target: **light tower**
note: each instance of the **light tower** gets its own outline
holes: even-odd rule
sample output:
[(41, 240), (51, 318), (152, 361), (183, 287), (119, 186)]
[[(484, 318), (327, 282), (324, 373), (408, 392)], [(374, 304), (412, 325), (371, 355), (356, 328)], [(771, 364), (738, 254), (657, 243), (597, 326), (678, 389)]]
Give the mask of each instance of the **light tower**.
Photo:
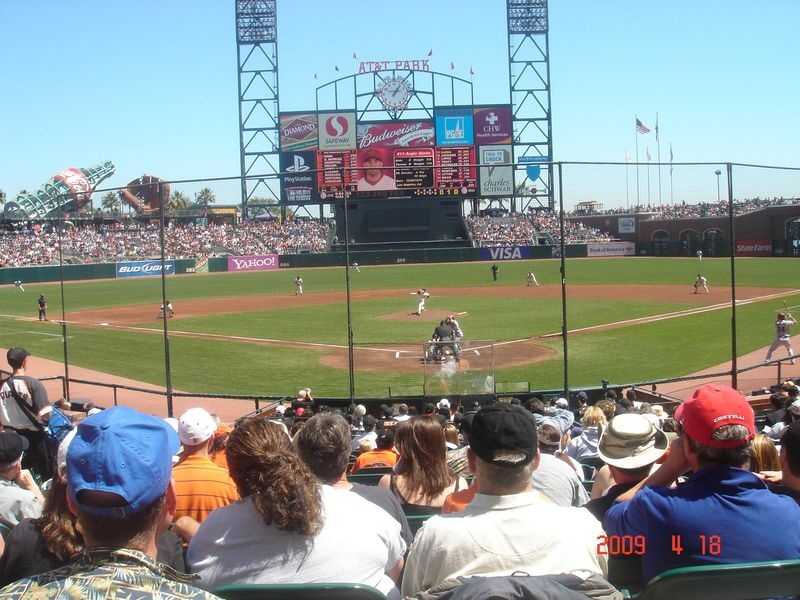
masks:
[[(548, 162), (552, 160), (552, 116), (551, 112), (548, 13), (548, 0), (507, 0), (507, 22), (510, 95), (512, 107), (514, 136), (514, 163), (532, 162), (540, 166), (540, 173), (535, 182), (529, 179), (524, 165), (515, 169), (514, 183), (515, 195), (512, 199), (512, 207), (516, 207), (516, 199), (520, 198), (523, 211), (529, 207), (553, 209), (554, 203), (552, 180), (552, 170)], [(517, 190), (522, 186), (527, 190), (518, 196)]]
[(248, 202), (253, 196), (262, 195), (277, 203), (280, 199), (279, 164), (279, 108), (276, 0), (235, 0), (238, 84), (242, 216), (246, 219)]

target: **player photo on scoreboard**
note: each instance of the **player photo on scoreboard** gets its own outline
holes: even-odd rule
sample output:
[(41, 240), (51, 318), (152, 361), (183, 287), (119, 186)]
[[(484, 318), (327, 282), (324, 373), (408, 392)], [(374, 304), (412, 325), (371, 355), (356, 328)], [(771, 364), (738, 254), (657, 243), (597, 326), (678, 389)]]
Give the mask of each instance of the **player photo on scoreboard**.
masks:
[(356, 187), (359, 192), (382, 191), (396, 190), (396, 184), (394, 176), (393, 153), (392, 148), (373, 146), (364, 150), (358, 150), (357, 157), (358, 172), (356, 176)]

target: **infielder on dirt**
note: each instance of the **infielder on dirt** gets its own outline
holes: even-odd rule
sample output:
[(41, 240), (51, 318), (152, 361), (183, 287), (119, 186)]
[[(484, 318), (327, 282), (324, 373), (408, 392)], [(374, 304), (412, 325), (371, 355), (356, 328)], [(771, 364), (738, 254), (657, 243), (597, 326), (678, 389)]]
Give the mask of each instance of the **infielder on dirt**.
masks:
[(302, 296), (304, 292), (303, 291), (303, 280), (300, 276), (296, 276), (294, 281), (295, 287), (295, 295), (298, 296)]
[[(176, 315), (172, 304), (168, 299), (166, 302), (166, 313), (168, 318), (172, 318)], [(164, 318), (165, 304), (161, 304), (159, 312), (159, 318)]]
[(527, 287), (531, 287), (535, 285), (537, 287), (541, 286), (540, 285), (532, 271), (527, 272)]
[(774, 351), (780, 347), (785, 347), (791, 360), (789, 364), (795, 364), (794, 357), (794, 353), (790, 343), (790, 328), (797, 322), (788, 311), (784, 313), (778, 312), (775, 324), (776, 330), (776, 336), (768, 350), (765, 362), (769, 362)]
[(416, 311), (412, 314), (419, 316), (421, 316), (425, 309), (426, 301), (430, 297), (430, 293), (425, 288), (421, 288), (415, 292), (410, 292), (410, 295), (418, 295), (418, 303)]
[(694, 294), (699, 294), (698, 290), (701, 288), (704, 289), (705, 293), (710, 293), (707, 282), (707, 278), (706, 278), (700, 274), (698, 274), (696, 279), (694, 283)]

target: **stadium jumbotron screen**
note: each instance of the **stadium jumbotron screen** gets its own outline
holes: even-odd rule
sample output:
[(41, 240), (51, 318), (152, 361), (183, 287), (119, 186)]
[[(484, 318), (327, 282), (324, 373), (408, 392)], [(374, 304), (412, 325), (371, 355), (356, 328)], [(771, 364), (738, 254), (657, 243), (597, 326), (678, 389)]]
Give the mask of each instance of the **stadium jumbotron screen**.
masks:
[(435, 110), (433, 119), (366, 122), (358, 122), (353, 111), (282, 113), (280, 119), (282, 201), (291, 204), (327, 202), (342, 198), (346, 192), (351, 198), (382, 198), (402, 196), (490, 196), (508, 193), (513, 184), (512, 166), (494, 166), (502, 156), (502, 162), (511, 162), (511, 109), (509, 105), (449, 107)]

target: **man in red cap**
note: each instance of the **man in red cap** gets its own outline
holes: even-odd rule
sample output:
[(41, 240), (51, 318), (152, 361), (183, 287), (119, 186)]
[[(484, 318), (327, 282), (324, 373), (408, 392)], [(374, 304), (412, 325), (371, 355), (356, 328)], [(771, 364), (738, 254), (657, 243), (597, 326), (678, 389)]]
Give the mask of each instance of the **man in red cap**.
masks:
[[(699, 388), (674, 414), (681, 434), (673, 443), (667, 460), (654, 474), (618, 498), (619, 502), (608, 510), (603, 521), (604, 529), (609, 536), (644, 536), (646, 547), (642, 561), (644, 581), (667, 570), (685, 566), (790, 559), (800, 557), (800, 507), (790, 498), (772, 493), (763, 482), (750, 472), (751, 442), (755, 434), (755, 420), (752, 408), (739, 392), (725, 385), (711, 384)], [(689, 480), (673, 488), (668, 487), (682, 474), (692, 470)], [(781, 535), (764, 535), (768, 531), (779, 531)]]
[(386, 152), (378, 148), (372, 147), (358, 153), (358, 158), (362, 171), (357, 183), (357, 191), (392, 190), (396, 188), (395, 180), (391, 176), (392, 169), (386, 168), (386, 165), (391, 163), (391, 158), (386, 156)]

